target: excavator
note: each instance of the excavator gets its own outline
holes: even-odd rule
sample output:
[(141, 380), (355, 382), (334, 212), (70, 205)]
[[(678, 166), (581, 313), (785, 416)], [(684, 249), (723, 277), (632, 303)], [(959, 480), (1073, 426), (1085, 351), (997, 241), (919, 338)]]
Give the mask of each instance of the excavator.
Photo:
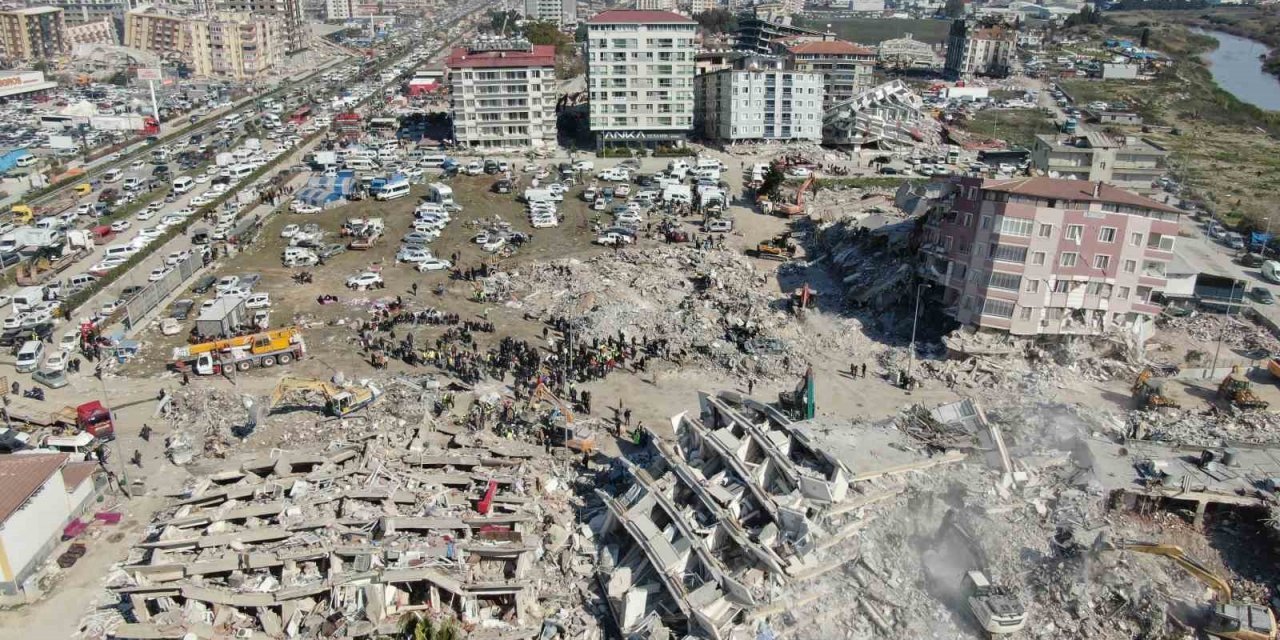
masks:
[(1104, 534), (1099, 536), (1095, 542), (1092, 551), (1096, 556), (1104, 551), (1128, 551), (1158, 555), (1168, 558), (1185, 571), (1212, 589), (1217, 595), (1212, 614), (1204, 627), (1204, 631), (1212, 636), (1234, 640), (1275, 640), (1277, 636), (1277, 622), (1270, 608), (1266, 606), (1231, 601), (1232, 589), (1228, 582), (1197, 561), (1188, 557), (1182, 548), (1175, 545), (1149, 541), (1121, 540), (1112, 540)]
[[(943, 564), (950, 566), (956, 557), (967, 553), (970, 558), (970, 566), (961, 577), (961, 586), (964, 598), (970, 612), (982, 628), (991, 635), (1003, 635), (1015, 633), (1023, 629), (1028, 621), (1025, 607), (1011, 588), (992, 583), (985, 572), (988, 561), (985, 551), (976, 538), (961, 512), (951, 509), (946, 513), (933, 541), (933, 552), (948, 560)], [(950, 579), (953, 576), (935, 576)]]
[(564, 431), (564, 445), (570, 449), (589, 454), (594, 452), (594, 439), (591, 435), (579, 432), (575, 428), (575, 419), (571, 408), (548, 388), (543, 383), (539, 383), (535, 388), (533, 395), (534, 399), (546, 402), (555, 408), (565, 422)]
[(758, 243), (755, 248), (755, 253), (757, 257), (764, 258), (772, 258), (780, 260), (786, 260), (794, 257), (797, 249), (795, 243), (792, 241), (789, 233), (783, 233)]
[(286, 395), (298, 391), (320, 393), (325, 399), (324, 412), (335, 417), (344, 417), (358, 410), (370, 405), (381, 397), (382, 391), (370, 381), (361, 386), (341, 387), (326, 381), (306, 378), (285, 377), (277, 384), (264, 409), (264, 413), (269, 413), (279, 405)]
[(804, 194), (816, 182), (816, 173), (811, 173), (798, 190), (796, 194), (795, 203), (790, 203), (780, 202), (773, 206), (773, 213), (781, 217), (788, 217), (804, 215), (806, 211), (804, 201)]
[(779, 393), (779, 405), (782, 410), (796, 420), (814, 419), (816, 413), (814, 372), (810, 366), (793, 391), (784, 391)]
[(1224, 378), (1219, 387), (1217, 395), (1219, 399), (1238, 409), (1266, 409), (1269, 405), (1268, 401), (1263, 400), (1253, 393), (1250, 382), (1242, 369), (1239, 365), (1235, 365), (1228, 376)]
[(1163, 381), (1153, 379), (1155, 373), (1150, 367), (1146, 367), (1139, 374), (1132, 385), (1131, 390), (1137, 400), (1141, 409), (1147, 409), (1180, 408), (1181, 404), (1164, 393)]

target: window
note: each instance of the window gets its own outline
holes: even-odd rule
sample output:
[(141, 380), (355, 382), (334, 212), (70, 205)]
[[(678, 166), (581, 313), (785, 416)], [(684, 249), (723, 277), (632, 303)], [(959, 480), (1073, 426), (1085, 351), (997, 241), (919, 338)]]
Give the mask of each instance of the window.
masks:
[(973, 213), (964, 213), (962, 217), (962, 226), (966, 227), (970, 227), (972, 224)]
[(1060, 261), (1060, 266), (1065, 267), (1074, 267), (1077, 263), (1078, 254), (1074, 252), (1065, 252), (1061, 254)]
[(1141, 246), (1143, 242), (1143, 234), (1139, 232), (1133, 232), (1130, 236), (1130, 246)]
[(1162, 251), (1173, 251), (1174, 243), (1174, 237), (1160, 234), (1152, 233), (1149, 238), (1147, 245), (1148, 249), (1156, 249)]
[(959, 244), (957, 249), (958, 253), (963, 254), (969, 254), (969, 243), (961, 241)]
[(1104, 255), (1095, 255), (1093, 263), (1095, 269), (1104, 270), (1108, 269), (1109, 265), (1110, 256)]
[(1027, 254), (1027, 248), (1014, 246), (1002, 245), (992, 245), (992, 257), (994, 260), (1019, 263), (1025, 263)]
[(1116, 241), (1117, 229), (1112, 227), (1102, 227), (1099, 231), (1099, 241), (1103, 243), (1112, 243)]
[(1144, 261), (1143, 266), (1144, 275), (1152, 277), (1164, 277), (1166, 263), (1155, 261)]
[(980, 225), (982, 230), (990, 230), (992, 227), (992, 217), (988, 215), (983, 215), (980, 219)]
[(1080, 240), (1083, 234), (1083, 225), (1068, 225), (1066, 228), (1065, 239), (1076, 241)]
[(1048, 224), (1039, 224), (1039, 237), (1044, 238), (1048, 238), (1052, 237), (1053, 226)]
[(976, 256), (981, 257), (985, 256), (987, 251), (985, 243), (974, 243), (974, 252)]
[(1033, 308), (1029, 307), (1022, 307), (1020, 310), (1020, 319), (1026, 321), (1032, 319)]
[(1006, 318), (1011, 318), (1015, 306), (1013, 302), (993, 299), (988, 299), (984, 301), (983, 311), (983, 315)]
[(992, 288), (1014, 291), (1017, 291), (1021, 285), (1021, 276), (1015, 274), (1011, 274), (996, 272), (992, 272), (989, 277), (988, 286)]
[(1069, 293), (1072, 287), (1072, 282), (1067, 280), (1059, 280), (1054, 283), (1053, 293)]
[(1061, 320), (1064, 316), (1064, 309), (1060, 307), (1045, 308), (1045, 320)]
[(1130, 295), (1130, 287), (1125, 286), (1121, 286), (1117, 288), (1116, 298), (1123, 300), (1127, 300)]
[(1032, 279), (1028, 279), (1025, 284), (1025, 291), (1029, 293), (1038, 293), (1040, 281)]
[(953, 240), (954, 240), (952, 236), (944, 236), (944, 249), (949, 252), (952, 250), (953, 244)]
[(1036, 252), (1033, 254), (1032, 261), (1033, 265), (1044, 265), (1046, 261), (1046, 252)]
[(1086, 292), (1089, 295), (1106, 297), (1110, 297), (1112, 288), (1112, 285), (1100, 282), (1091, 282), (1087, 285)]
[(1019, 237), (1030, 237), (1035, 224), (1032, 220), (1016, 218), (1012, 218), (1001, 216), (999, 228), (999, 233)]

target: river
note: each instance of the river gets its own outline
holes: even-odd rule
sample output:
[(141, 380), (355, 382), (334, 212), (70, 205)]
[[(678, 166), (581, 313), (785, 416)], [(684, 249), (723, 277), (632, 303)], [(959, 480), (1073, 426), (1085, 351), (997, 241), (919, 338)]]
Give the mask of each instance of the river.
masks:
[(1223, 32), (1193, 29), (1194, 32), (1214, 38), (1220, 44), (1216, 49), (1202, 56), (1208, 64), (1213, 78), (1220, 87), (1242, 101), (1267, 110), (1280, 110), (1280, 79), (1263, 70), (1261, 57), (1270, 51), (1265, 44)]

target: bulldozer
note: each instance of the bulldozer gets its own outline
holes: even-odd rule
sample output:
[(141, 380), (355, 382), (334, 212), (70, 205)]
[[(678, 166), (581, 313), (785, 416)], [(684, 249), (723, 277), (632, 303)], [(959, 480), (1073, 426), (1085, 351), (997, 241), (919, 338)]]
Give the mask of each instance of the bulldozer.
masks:
[(1245, 410), (1256, 409), (1266, 409), (1270, 404), (1266, 401), (1261, 399), (1253, 392), (1251, 384), (1240, 365), (1235, 365), (1228, 376), (1224, 378), (1218, 388), (1217, 397), (1232, 407)]
[[(1027, 620), (1026, 608), (1011, 588), (993, 583), (986, 573), (988, 559), (983, 547), (977, 540), (971, 527), (960, 510), (950, 509), (944, 516), (931, 545), (934, 553), (947, 559), (944, 569), (954, 566), (954, 559), (968, 557), (968, 567), (959, 578), (963, 603), (982, 629), (992, 635), (1004, 635), (1016, 633), (1025, 627)], [(948, 580), (957, 578), (954, 574), (930, 576), (939, 579)], [(945, 570), (934, 569), (940, 574)]]
[(1152, 541), (1113, 540), (1104, 534), (1097, 537), (1091, 552), (1096, 556), (1105, 551), (1129, 551), (1162, 556), (1171, 560), (1182, 569), (1214, 591), (1217, 597), (1211, 614), (1203, 627), (1204, 631), (1213, 636), (1230, 640), (1275, 640), (1277, 636), (1277, 622), (1269, 607), (1254, 604), (1232, 601), (1232, 589), (1228, 582), (1200, 563), (1189, 557), (1181, 547)]
[(344, 417), (373, 403), (381, 397), (382, 391), (370, 381), (361, 386), (341, 387), (326, 381), (316, 379), (285, 377), (279, 382), (265, 405), (264, 412), (269, 413), (277, 407), (287, 395), (293, 392), (314, 392), (324, 396), (324, 413), (334, 417)]
[(794, 257), (797, 249), (796, 245), (791, 239), (790, 234), (784, 233), (762, 241), (757, 244), (755, 248), (755, 253), (757, 257), (764, 258), (771, 258), (781, 260), (786, 260)]
[(1132, 393), (1137, 400), (1141, 409), (1147, 409), (1180, 408), (1180, 403), (1165, 394), (1163, 380), (1154, 379), (1154, 372), (1151, 367), (1146, 367), (1138, 374), (1131, 388)]

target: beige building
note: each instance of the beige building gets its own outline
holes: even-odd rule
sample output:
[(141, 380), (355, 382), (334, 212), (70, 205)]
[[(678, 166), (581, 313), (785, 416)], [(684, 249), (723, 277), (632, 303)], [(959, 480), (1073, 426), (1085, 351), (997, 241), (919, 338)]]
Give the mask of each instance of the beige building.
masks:
[(850, 99), (873, 85), (873, 72), (876, 61), (875, 50), (842, 40), (805, 40), (787, 47), (786, 52), (791, 61), (791, 67), (797, 72), (821, 74), (825, 83), (824, 106), (829, 106)]
[(111, 18), (105, 18), (101, 20), (66, 27), (67, 37), (72, 46), (84, 44), (94, 45), (98, 44), (109, 45), (120, 45), (118, 34)]
[(192, 67), (196, 76), (231, 78), (237, 80), (253, 79), (271, 72), (282, 60), (284, 51), (283, 28), (281, 21), (273, 18), (243, 14), (220, 14), (213, 19), (192, 21), (190, 28)]
[(69, 53), (70, 47), (67, 37), (65, 21), (65, 13), (61, 8), (47, 7), (34, 7), (0, 11), (0, 57), (7, 61), (50, 60)]
[(190, 59), (189, 22), (187, 18), (169, 13), (163, 13), (155, 8), (129, 12), (125, 18), (124, 45), (154, 54), (166, 59)]
[(302, 12), (302, 0), (209, 0), (212, 9), (218, 12), (243, 13), (251, 13), (261, 16), (272, 16), (280, 20), (283, 26), (281, 33), (285, 52), (290, 53), (308, 48), (310, 32)]
[(1140, 192), (1151, 192), (1155, 181), (1167, 171), (1167, 150), (1138, 137), (1114, 139), (1098, 132), (1092, 132), (1082, 135), (1070, 136), (1038, 135), (1032, 146), (1032, 165), (1052, 177), (1108, 183), (1124, 189)]
[(945, 70), (954, 77), (964, 77), (978, 75), (1002, 77), (1007, 75), (1010, 71), (1016, 50), (1017, 33), (1015, 29), (1003, 25), (983, 26), (969, 23), (963, 20), (956, 20), (952, 25), (949, 35)]

